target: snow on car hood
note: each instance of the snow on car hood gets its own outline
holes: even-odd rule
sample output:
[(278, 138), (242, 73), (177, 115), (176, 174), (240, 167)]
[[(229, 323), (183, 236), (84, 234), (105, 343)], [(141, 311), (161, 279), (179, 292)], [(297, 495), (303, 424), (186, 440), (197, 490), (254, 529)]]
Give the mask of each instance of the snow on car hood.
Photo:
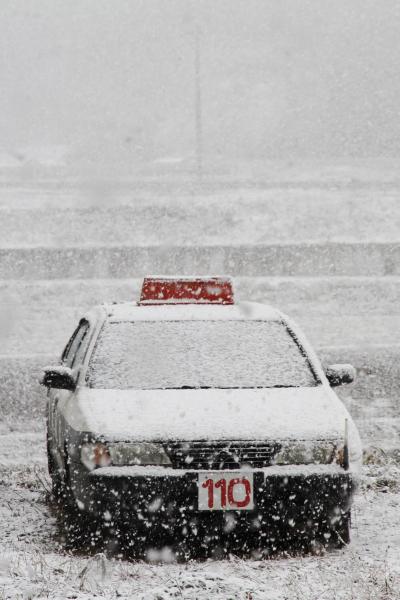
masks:
[(113, 390), (92, 389), (82, 388), (65, 408), (65, 418), (74, 429), (104, 436), (107, 440), (201, 440), (208, 439), (213, 440), (228, 439), (232, 440), (295, 439), (309, 440), (314, 439), (342, 439), (344, 434), (345, 418), (349, 418), (351, 428), (352, 423), (344, 406), (334, 394), (323, 386), (300, 388), (235, 389)]

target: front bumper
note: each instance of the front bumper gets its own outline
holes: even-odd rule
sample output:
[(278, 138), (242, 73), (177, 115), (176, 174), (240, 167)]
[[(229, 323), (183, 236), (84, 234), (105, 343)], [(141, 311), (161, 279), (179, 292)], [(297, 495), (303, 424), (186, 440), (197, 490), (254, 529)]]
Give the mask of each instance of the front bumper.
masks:
[(253, 471), (254, 483), (254, 509), (247, 511), (198, 511), (198, 472), (146, 467), (113, 467), (96, 470), (79, 476), (72, 487), (76, 497), (85, 510), (103, 519), (109, 520), (125, 531), (133, 531), (146, 540), (149, 536), (175, 539), (179, 531), (186, 537), (200, 537), (209, 542), (213, 538), (220, 540), (221, 535), (238, 537), (244, 531), (247, 537), (253, 533), (255, 537), (265, 536), (270, 540), (278, 539), (282, 541), (294, 539), (300, 535), (314, 537), (318, 531), (326, 531), (335, 527), (348, 513), (356, 483), (352, 474), (335, 467), (318, 465), (314, 468), (288, 467), (274, 467)]

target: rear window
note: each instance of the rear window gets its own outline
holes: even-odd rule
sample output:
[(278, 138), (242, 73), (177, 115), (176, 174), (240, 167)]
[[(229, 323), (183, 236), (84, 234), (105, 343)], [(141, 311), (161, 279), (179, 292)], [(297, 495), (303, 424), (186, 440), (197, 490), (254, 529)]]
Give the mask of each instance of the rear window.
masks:
[(316, 381), (306, 358), (284, 324), (271, 321), (141, 321), (106, 323), (100, 334), (89, 364), (88, 382), (91, 387), (125, 389), (224, 388), (255, 388), (314, 386)]

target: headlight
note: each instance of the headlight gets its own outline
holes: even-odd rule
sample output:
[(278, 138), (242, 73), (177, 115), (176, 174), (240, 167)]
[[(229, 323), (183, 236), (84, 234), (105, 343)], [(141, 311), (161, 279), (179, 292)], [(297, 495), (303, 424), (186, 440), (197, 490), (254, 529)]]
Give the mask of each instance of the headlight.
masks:
[(162, 445), (155, 444), (153, 443), (144, 442), (140, 443), (117, 443), (108, 445), (112, 464), (121, 466), (124, 465), (171, 465), (171, 462)]
[(101, 443), (89, 443), (87, 444), (83, 444), (81, 448), (81, 461), (90, 471), (98, 467), (103, 467), (111, 465), (111, 459), (109, 451), (106, 445)]
[(286, 442), (278, 453), (274, 457), (273, 464), (278, 465), (294, 465), (317, 464), (329, 464), (335, 461), (337, 453), (338, 444), (333, 442), (323, 441), (298, 442), (294, 441), (292, 442)]
[(144, 442), (142, 443), (115, 443), (107, 445), (100, 443), (90, 443), (82, 445), (81, 450), (81, 462), (90, 470), (100, 467), (113, 465), (118, 466), (141, 465), (171, 465), (171, 461), (161, 445)]

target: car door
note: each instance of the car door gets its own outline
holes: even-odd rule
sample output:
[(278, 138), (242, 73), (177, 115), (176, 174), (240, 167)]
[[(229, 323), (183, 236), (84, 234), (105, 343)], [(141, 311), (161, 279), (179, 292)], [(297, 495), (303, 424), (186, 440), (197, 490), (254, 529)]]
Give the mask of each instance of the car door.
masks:
[[(74, 392), (67, 390), (51, 388), (49, 391), (48, 411), (49, 433), (49, 437), (53, 451), (57, 455), (62, 455), (64, 450), (64, 445), (65, 433), (63, 420), (61, 416), (63, 407)], [(62, 355), (61, 362), (63, 365), (75, 370), (79, 365), (79, 360), (81, 360), (87, 345), (84, 341), (88, 339), (89, 324), (87, 320), (82, 319), (67, 345)]]

